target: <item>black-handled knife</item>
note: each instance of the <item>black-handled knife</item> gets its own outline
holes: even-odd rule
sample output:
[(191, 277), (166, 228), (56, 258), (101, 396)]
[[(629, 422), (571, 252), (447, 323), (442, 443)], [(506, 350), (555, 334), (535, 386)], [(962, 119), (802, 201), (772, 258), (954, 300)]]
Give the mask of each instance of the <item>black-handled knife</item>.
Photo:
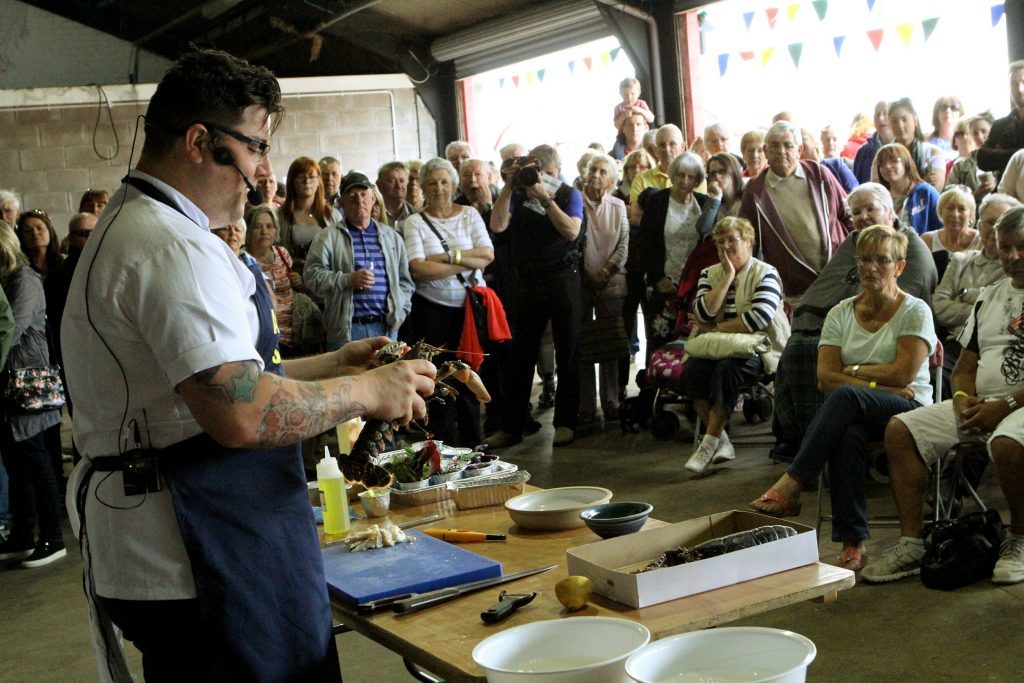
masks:
[(458, 586), (431, 591), (395, 601), (392, 605), (392, 609), (396, 612), (402, 614), (418, 611), (456, 598), (466, 594), (504, 583), (551, 570), (559, 565), (554, 564), (549, 566), (526, 570), (498, 577), (472, 582)]

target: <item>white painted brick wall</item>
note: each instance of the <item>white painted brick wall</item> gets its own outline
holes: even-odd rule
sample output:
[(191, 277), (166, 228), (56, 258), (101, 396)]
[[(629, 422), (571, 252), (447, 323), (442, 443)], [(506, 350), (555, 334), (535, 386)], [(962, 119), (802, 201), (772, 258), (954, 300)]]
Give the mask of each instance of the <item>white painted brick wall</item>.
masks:
[[(108, 160), (115, 153), (114, 137), (105, 109), (95, 130), (97, 106), (40, 107), (0, 110), (0, 188), (13, 189), (21, 199), (23, 209), (43, 209), (51, 215), (58, 233), (63, 237), (83, 191), (88, 188), (115, 190), (125, 173), (138, 114), (145, 111), (145, 104), (114, 104), (111, 109), (118, 140), (117, 156)], [(328, 155), (340, 158), (345, 171), (356, 169), (375, 179), (378, 166), (394, 159), (391, 98), (385, 93), (285, 96), (286, 112), (274, 137), (271, 156), (275, 172), (282, 180), (291, 162), (298, 156), (322, 157)], [(410, 88), (390, 91), (394, 95), (399, 159), (434, 157), (435, 123), (421, 104), (419, 114), (420, 131), (416, 129), (418, 100)], [(144, 135), (140, 129), (135, 152), (136, 163)], [(102, 157), (93, 148), (94, 133), (96, 145)]]

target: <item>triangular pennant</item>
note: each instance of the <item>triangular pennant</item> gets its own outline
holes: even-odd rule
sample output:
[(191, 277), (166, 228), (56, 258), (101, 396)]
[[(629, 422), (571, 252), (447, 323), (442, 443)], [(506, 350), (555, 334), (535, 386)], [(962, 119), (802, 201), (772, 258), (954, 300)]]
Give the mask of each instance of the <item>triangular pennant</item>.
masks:
[(752, 11), (743, 13), (743, 17), (747, 30), (749, 30), (751, 26), (755, 13)]
[(478, 96), (482, 91), (483, 87), (482, 83), (479, 82), (475, 84), (475, 92)]
[(752, 51), (740, 51), (740, 57), (745, 61), (749, 61), (755, 57), (755, 53)]
[(795, 19), (798, 12), (801, 6), (797, 4), (792, 4), (787, 6), (787, 17), (789, 21), (793, 21)]
[(991, 6), (991, 16), (992, 26), (995, 27), (1003, 16), (1005, 12), (1005, 6), (1002, 2), (1001, 4)]
[(778, 12), (778, 8), (769, 8), (765, 10), (769, 25), (773, 29), (775, 25), (777, 17)]
[(875, 0), (867, 0), (867, 5), (869, 12), (872, 10), (875, 4)]
[(928, 40), (935, 28), (940, 17), (934, 17), (922, 21), (922, 26), (924, 41)]
[(515, 75), (513, 76), (512, 77), (512, 81), (515, 87), (518, 87), (520, 79), (519, 75)]
[(820, 21), (824, 20), (828, 10), (829, 0), (813, 0), (812, 4), (815, 10)]
[(527, 71), (525, 80), (527, 85), (532, 85), (535, 79), (534, 73), (532, 72), (528, 72)]
[(884, 29), (877, 29), (866, 32), (869, 39), (874, 47), (876, 52), (879, 48), (881, 43), (884, 35)]
[(592, 70), (592, 66), (593, 62), (592, 57), (588, 56), (583, 59), (584, 63), (585, 64), (588, 71)]
[(568, 67), (570, 71), (571, 75), (573, 73), (575, 64), (575, 60), (572, 60), (568, 62)]
[(766, 65), (773, 55), (774, 51), (774, 47), (770, 47), (761, 52), (761, 61), (762, 65)]
[(616, 60), (621, 51), (621, 47), (615, 47), (610, 51), (611, 60), (614, 61)]
[(900, 24), (895, 27), (898, 35), (905, 46), (905, 47), (909, 47), (911, 41), (913, 29), (913, 23), (906, 23)]
[(540, 82), (543, 82), (546, 73), (546, 69), (539, 69), (537, 72), (537, 76)]
[(837, 58), (841, 56), (841, 49), (843, 44), (845, 40), (845, 36), (837, 36), (833, 38), (834, 48)]
[(793, 43), (788, 46), (789, 53), (794, 63), (795, 67), (799, 68), (799, 64), (802, 53), (803, 43)]
[(505, 78), (499, 78), (499, 88), (503, 88), (505, 84), (506, 80)]
[(720, 71), (720, 76), (724, 76), (727, 69), (730, 55), (729, 53), (723, 53), (718, 56), (718, 63)]
[(604, 50), (599, 56), (602, 67), (607, 68), (610, 62), (610, 53)]

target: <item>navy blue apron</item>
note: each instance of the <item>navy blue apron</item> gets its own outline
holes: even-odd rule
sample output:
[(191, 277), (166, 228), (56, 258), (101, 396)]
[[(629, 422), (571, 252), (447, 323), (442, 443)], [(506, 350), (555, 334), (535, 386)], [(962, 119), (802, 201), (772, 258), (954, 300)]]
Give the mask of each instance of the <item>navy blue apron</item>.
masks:
[[(184, 544), (190, 559), (205, 630), (210, 638), (213, 661), (211, 680), (278, 681), (341, 681), (332, 628), (332, 621), (321, 554), (299, 445), (269, 449), (233, 449), (224, 447), (204, 433), (161, 450), (160, 466), (171, 494)], [(278, 347), (278, 332), (271, 297), (259, 266), (251, 261), (248, 266), (256, 280), (255, 304), (259, 315), (259, 333), (256, 347), (268, 372), (283, 375)]]

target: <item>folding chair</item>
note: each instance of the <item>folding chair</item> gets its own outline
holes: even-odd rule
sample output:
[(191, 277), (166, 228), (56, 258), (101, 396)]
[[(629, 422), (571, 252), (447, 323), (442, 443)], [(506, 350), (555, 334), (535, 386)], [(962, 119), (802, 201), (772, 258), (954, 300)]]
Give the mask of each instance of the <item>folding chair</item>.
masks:
[[(958, 465), (957, 460), (970, 448), (976, 444), (958, 444), (929, 467), (935, 498), (930, 522), (949, 518), (954, 514), (955, 498), (958, 490), (961, 486), (970, 495), (982, 511), (987, 509), (974, 487), (959, 467), (955, 472), (955, 479), (949, 492), (943, 497), (941, 487), (943, 474), (951, 467)], [(943, 359), (943, 348), (940, 342), (929, 359), (929, 368), (933, 376), (933, 402), (938, 403), (942, 401), (943, 381), (942, 375)], [(816, 532), (819, 539), (823, 522), (832, 521), (832, 515), (824, 513), (824, 503), (826, 479), (824, 469), (819, 476), (817, 500), (817, 517)], [(899, 518), (894, 516), (869, 517), (868, 527), (890, 528), (899, 526)], [(869, 445), (873, 450), (883, 446), (879, 441)]]

